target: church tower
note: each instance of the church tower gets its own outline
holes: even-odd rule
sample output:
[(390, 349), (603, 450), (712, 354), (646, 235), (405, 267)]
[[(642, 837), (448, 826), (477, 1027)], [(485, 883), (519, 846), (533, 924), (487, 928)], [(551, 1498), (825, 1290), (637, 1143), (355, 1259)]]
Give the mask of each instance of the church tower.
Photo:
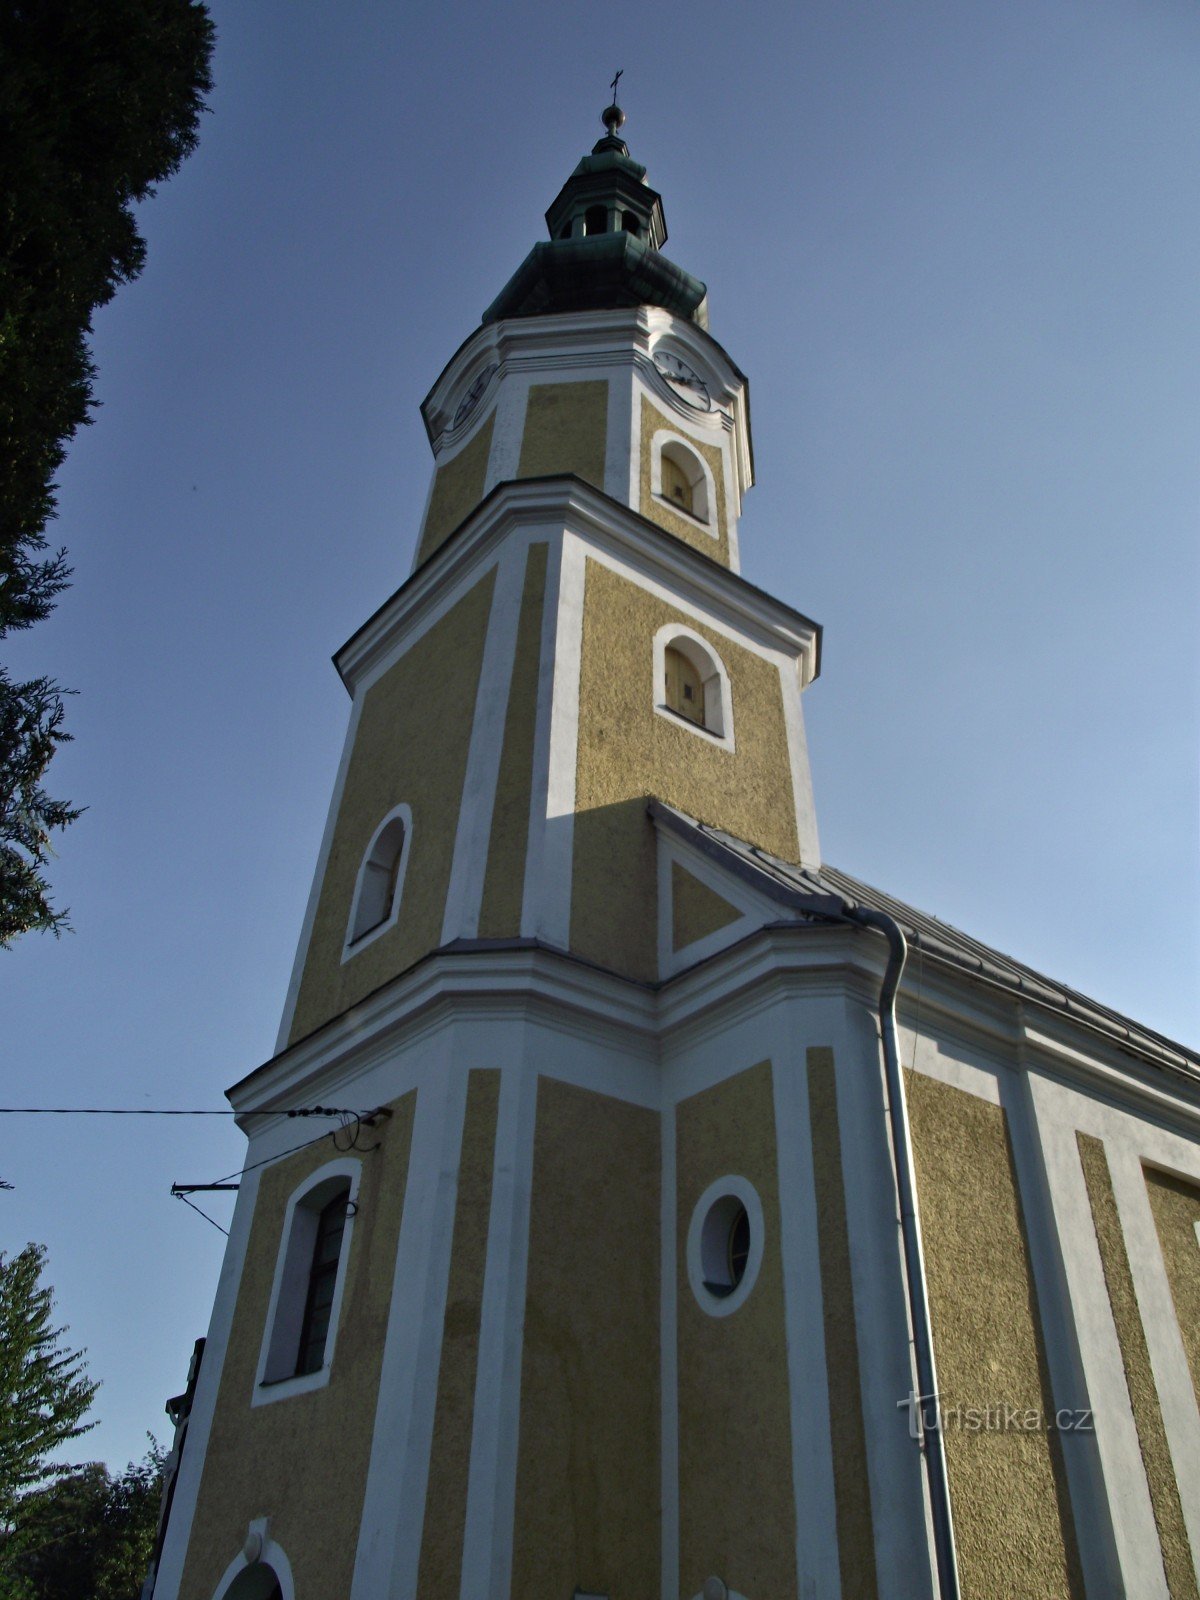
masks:
[[(421, 408), (435, 463), (411, 574), (334, 657), (352, 707), (275, 1056), (229, 1091), (250, 1146), (153, 1590), (157, 1600), (831, 1600), (837, 1596), (1160, 1594), (1200, 1512), (1172, 1464), (1200, 1446), (1189, 1360), (1178, 1333), (1149, 1336), (1164, 1397), (1138, 1422), (1138, 1318), (1121, 1218), (1163, 1244), (1141, 1285), (1160, 1310), (1194, 1291), (1184, 1235), (1200, 1215), (1195, 1058), (831, 868), (820, 857), (800, 697), (819, 672), (820, 627), (740, 576), (739, 519), (754, 473), (747, 380), (709, 330), (704, 284), (666, 258), (663, 202), (624, 143), (616, 105), (550, 207), (547, 230), (440, 374)], [(938, 1427), (936, 1391), (946, 1400), (1097, 1417), (1095, 1428), (996, 1432)], [(344, 1108), (335, 1136), (296, 1109)]]

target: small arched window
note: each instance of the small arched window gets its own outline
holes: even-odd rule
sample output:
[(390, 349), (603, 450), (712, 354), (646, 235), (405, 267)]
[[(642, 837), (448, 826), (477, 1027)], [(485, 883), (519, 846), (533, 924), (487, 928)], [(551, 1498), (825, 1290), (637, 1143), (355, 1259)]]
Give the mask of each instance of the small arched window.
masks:
[(319, 1212), (301, 1328), (295, 1374), (302, 1375), (318, 1371), (323, 1367), (342, 1244), (350, 1202), (350, 1186), (348, 1180), (336, 1189)]
[(602, 234), (608, 230), (608, 220), (607, 209), (603, 206), (594, 206), (588, 208), (585, 214), (585, 226), (584, 230), (586, 235)]
[(651, 467), (651, 487), (654, 494), (673, 508), (703, 524), (710, 533), (716, 531), (712, 528), (713, 490), (711, 472), (697, 450), (676, 435), (664, 432), (654, 437)]
[(326, 1382), (333, 1354), (356, 1203), (360, 1166), (356, 1160), (333, 1161), (312, 1174), (290, 1199), (286, 1209), (269, 1314), (260, 1359), (256, 1403)]
[(394, 809), (377, 828), (364, 855), (356, 881), (345, 947), (347, 955), (364, 940), (382, 933), (395, 922), (398, 913), (411, 836), (411, 812), (405, 804)]
[(730, 686), (728, 673), (712, 645), (691, 629), (671, 624), (658, 630), (654, 643), (655, 711), (675, 721), (681, 720), (706, 734), (730, 750), (734, 749)]
[(640, 225), (637, 217), (632, 211), (624, 210), (621, 215), (621, 223), (623, 231), (629, 232), (635, 235), (639, 234), (640, 230)]

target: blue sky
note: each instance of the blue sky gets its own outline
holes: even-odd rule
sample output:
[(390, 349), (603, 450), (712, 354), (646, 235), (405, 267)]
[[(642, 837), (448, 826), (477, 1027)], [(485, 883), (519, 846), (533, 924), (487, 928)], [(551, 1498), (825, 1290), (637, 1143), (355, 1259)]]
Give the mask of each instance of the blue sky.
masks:
[[(824, 856), (1171, 1036), (1200, 1043), (1197, 823), (1197, 497), (1200, 12), (1179, 0), (759, 4), (494, 6), (215, 0), (217, 86), (197, 154), (144, 210), (149, 267), (96, 321), (100, 408), (63, 470), (58, 529), (77, 573), (55, 616), (9, 652), (17, 672), (49, 671), (79, 691), (51, 788), (89, 807), (63, 840), (54, 882), (77, 930), (60, 941), (28, 938), (2, 960), (10, 1103), (220, 1107), (223, 1089), (271, 1054), (348, 706), (328, 657), (407, 573), (431, 464), (417, 405), (543, 228), (542, 211), (599, 133), (608, 80), (622, 66), (627, 142), (665, 198), (670, 256), (709, 284), (712, 330), (751, 379), (757, 474), (740, 530), (745, 575), (825, 624), (824, 674), (805, 699)], [(213, 1180), (240, 1166), (241, 1136), (218, 1120), (4, 1118), (1, 1248), (46, 1242), (59, 1313), (103, 1384), (87, 1452), (119, 1464), (140, 1453), (206, 1324), (224, 1241), (168, 1193), (171, 1181)]]

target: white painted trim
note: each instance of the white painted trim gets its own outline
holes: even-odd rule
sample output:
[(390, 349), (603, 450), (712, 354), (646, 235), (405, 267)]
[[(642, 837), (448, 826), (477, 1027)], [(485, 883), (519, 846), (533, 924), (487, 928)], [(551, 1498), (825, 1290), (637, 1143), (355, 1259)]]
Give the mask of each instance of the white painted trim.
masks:
[(534, 937), (538, 930), (542, 884), (542, 861), (547, 809), (553, 700), (557, 674), (556, 654), (559, 626), (559, 598), (561, 589), (564, 539), (560, 531), (549, 543), (542, 623), (539, 641), (539, 665), (532, 759), (532, 772), (520, 930), (523, 937)]
[[(713, 645), (699, 633), (687, 626), (672, 622), (659, 627), (653, 639), (654, 687), (654, 711), (675, 726), (683, 726), (697, 736), (732, 753), (736, 750), (734, 730), (731, 687), (727, 669)], [(704, 725), (694, 723), (674, 712), (666, 705), (665, 655), (667, 647), (674, 647), (684, 654), (700, 674), (705, 694), (706, 718), (710, 715), (711, 692), (715, 684), (718, 693), (711, 717)]]
[[(715, 482), (710, 466), (693, 439), (673, 429), (659, 429), (652, 436), (650, 443), (650, 489), (651, 497), (682, 518), (687, 525), (711, 538), (715, 543), (719, 541), (718, 509)], [(666, 445), (674, 446), (694, 463), (695, 474), (691, 479), (694, 488), (702, 480), (703, 486), (705, 516), (690, 512), (664, 494), (662, 486), (662, 454)]]
[[(742, 881), (717, 869), (710, 858), (689, 847), (679, 836), (657, 826), (657, 904), (658, 968), (660, 977), (669, 977), (706, 960), (728, 946), (746, 937), (765, 922), (775, 920), (781, 908), (777, 904), (755, 897)], [(740, 912), (741, 916), (702, 938), (678, 949), (674, 945), (674, 908), (673, 867), (677, 864)]]
[(630, 468), (637, 461), (638, 451), (632, 425), (634, 410), (634, 382), (631, 369), (623, 372), (614, 372), (609, 380), (604, 479), (605, 493), (632, 506), (631, 490), (634, 480)]
[(459, 937), (472, 938), (477, 935), (491, 832), (492, 819), (514, 668), (526, 575), (531, 543), (518, 537), (501, 550), (480, 671), (441, 938), (444, 945)]
[[(765, 1241), (765, 1221), (760, 1197), (751, 1183), (740, 1175), (730, 1174), (717, 1179), (706, 1188), (694, 1208), (687, 1235), (686, 1260), (689, 1282), (697, 1302), (708, 1315), (722, 1319), (735, 1313), (753, 1291), (763, 1258)], [(744, 1273), (738, 1284), (725, 1296), (714, 1295), (707, 1285), (704, 1266), (704, 1234), (713, 1208), (726, 1198), (741, 1201), (749, 1220), (750, 1246)]]
[(821, 861), (816, 810), (801, 700), (802, 686), (800, 680), (799, 664), (795, 659), (779, 658), (778, 666), (798, 841), (801, 863), (807, 867), (818, 867)]
[[(548, 749), (541, 767), (540, 726), (535, 740), (535, 783), (521, 931), (563, 949), (569, 948), (582, 640), (586, 562), (583, 544), (566, 532), (562, 537), (556, 599), (546, 612), (557, 621), (549, 664), (551, 696)], [(545, 807), (539, 816), (538, 779), (545, 770)]]
[(1195, 1390), (1147, 1188), (1146, 1177), (1138, 1151), (1126, 1140), (1110, 1149), (1110, 1160), (1113, 1188), (1171, 1460), (1191, 1550), (1200, 1554), (1200, 1423)]
[(460, 595), (470, 575), (478, 575), (496, 559), (496, 549), (514, 528), (543, 530), (552, 538), (566, 526), (594, 552), (642, 573), (644, 585), (655, 582), (673, 605), (699, 610), (724, 631), (753, 639), (758, 650), (780, 650), (802, 662), (801, 679), (806, 684), (815, 676), (818, 627), (811, 620), (749, 584), (721, 565), (581, 480), (570, 476), (506, 482), (469, 517), (460, 534), (438, 550), (335, 655), (335, 665), (350, 687), (377, 670), (428, 611), (445, 602), (448, 589)]
[[(1006, 1116), (1036, 1288), (1045, 1356), (1054, 1406), (1081, 1414), (1093, 1409), (1080, 1349), (1080, 1338), (1064, 1267), (1066, 1244), (1054, 1206), (1039, 1130), (1038, 1094), (1047, 1087), (1025, 1059), (1021, 1047), (1017, 1070), (999, 1076), (1000, 1101)], [(1121, 1583), (1109, 1504), (1094, 1433), (1070, 1429), (1059, 1433), (1071, 1512), (1077, 1531), (1088, 1535), (1077, 1540), (1086, 1594), (1120, 1593)]]
[(331, 797), (292, 969), (275, 1047), (277, 1053), (285, 1049), (293, 1023), (300, 985), (309, 948), (314, 921), (331, 851), (336, 820), (341, 806), (351, 756), (356, 739), (365, 697), (361, 691), (354, 697)]
[(455, 1027), (451, 1023), (436, 1042), (418, 1089), (404, 1200), (350, 1600), (415, 1600), (440, 1359), (465, 1108), (467, 1071), (455, 1057)]
[(1090, 1200), (1077, 1145), (1075, 1119), (1044, 1115), (1042, 1095), (1034, 1094), (1039, 1111), (1039, 1133), (1054, 1210), (1064, 1239), (1064, 1265), (1089, 1398), (1094, 1406), (1095, 1437), (1120, 1569), (1121, 1591), (1142, 1600), (1168, 1600), (1159, 1539), (1096, 1234)]
[(903, 1251), (896, 1204), (877, 1013), (878, 979), (868, 1000), (838, 995), (824, 1037), (820, 1036), (821, 1015), (817, 1007), (806, 1007), (805, 1028), (813, 1042), (832, 1046), (835, 1056), (843, 1169), (853, 1180), (844, 1185), (865, 1436), (869, 1442), (867, 1461), (880, 1600), (926, 1600), (936, 1589), (932, 1566), (932, 1524), (920, 1446), (910, 1435), (907, 1414), (898, 1404), (916, 1388), (903, 1275)]
[(243, 1173), (219, 1279), (164, 1542), (155, 1582), (155, 1600), (176, 1600), (190, 1541), (198, 1494), (210, 1437), (226, 1352), (252, 1225), (261, 1172), (257, 1170)]
[(676, 1109), (673, 1102), (660, 1106), (661, 1154), (660, 1291), (660, 1358), (661, 1594), (666, 1598), (679, 1594), (680, 1532), (677, 1264), (677, 1149)]
[[(357, 873), (341, 956), (342, 965), (396, 925), (403, 898), (403, 886), (411, 847), (413, 828), (411, 810), (406, 802), (394, 806), (377, 825), (362, 856)], [(351, 937), (357, 918), (360, 898), (364, 888), (366, 872), (379, 839), (391, 823), (398, 820), (403, 824), (403, 844), (388, 916), (356, 937)]]
[(780, 1240), (787, 1353), (793, 1489), (796, 1520), (796, 1569), (800, 1595), (841, 1595), (838, 1540), (829, 1534), (838, 1525), (832, 1455), (832, 1422), (829, 1404), (819, 1220), (811, 1141), (806, 1042), (791, 1025), (795, 1006), (776, 1007), (763, 1038), (770, 1055), (776, 1131)]
[(512, 372), (507, 365), (502, 365), (500, 375), (502, 380), (498, 395), (491, 448), (485, 474), (483, 499), (499, 483), (518, 478), (529, 392), (532, 382), (531, 376)]
[[(257, 1518), (250, 1523), (247, 1539), (247, 1545), (256, 1534), (261, 1541), (260, 1552), (254, 1564), (248, 1561), (244, 1550), (239, 1552), (225, 1569), (214, 1593), (213, 1600), (224, 1600), (236, 1581), (255, 1564), (269, 1567), (278, 1581), (283, 1600), (295, 1600), (295, 1583), (287, 1556), (280, 1545), (269, 1536), (269, 1518)], [(159, 1593), (156, 1583), (155, 1596)]]
[[(286, 1205), (268, 1307), (250, 1404), (255, 1407), (327, 1386), (333, 1362), (352, 1241), (361, 1173), (361, 1161), (343, 1156), (325, 1164), (303, 1180), (291, 1194)], [(297, 1239), (297, 1215), (313, 1192), (338, 1179), (349, 1180), (348, 1211), (341, 1240), (335, 1286), (322, 1366), (313, 1372), (270, 1380), (267, 1375), (271, 1363), (280, 1359), (279, 1340), (285, 1338), (292, 1347), (291, 1363), (294, 1367), (312, 1262), (312, 1239)], [(277, 1325), (282, 1317), (293, 1325), (285, 1330)]]
[(537, 1069), (525, 1052), (521, 1061), (502, 1070), (475, 1392), (460, 1596), (462, 1600), (508, 1600), (511, 1583), (519, 1429), (524, 1323), (537, 1088)]

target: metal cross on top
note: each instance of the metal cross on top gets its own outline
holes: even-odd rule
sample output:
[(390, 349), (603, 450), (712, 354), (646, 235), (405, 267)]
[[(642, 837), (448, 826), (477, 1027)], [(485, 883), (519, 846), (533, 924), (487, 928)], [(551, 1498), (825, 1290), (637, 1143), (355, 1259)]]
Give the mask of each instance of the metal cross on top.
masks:
[(612, 96), (612, 103), (615, 105), (617, 101), (617, 89), (619, 80), (623, 73), (623, 69), (617, 71), (611, 84)]

